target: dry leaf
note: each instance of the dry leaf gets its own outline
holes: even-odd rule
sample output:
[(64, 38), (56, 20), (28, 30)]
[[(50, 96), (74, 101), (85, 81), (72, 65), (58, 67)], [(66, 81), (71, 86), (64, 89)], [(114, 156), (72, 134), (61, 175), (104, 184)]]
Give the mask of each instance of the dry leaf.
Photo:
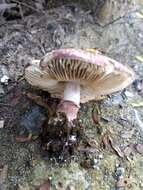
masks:
[(15, 138), (17, 142), (30, 142), (32, 139), (31, 133), (30, 135), (26, 137), (22, 136), (18, 136)]
[(91, 159), (87, 159), (83, 161), (81, 165), (85, 168), (88, 169), (93, 167), (93, 161)]
[(142, 18), (143, 20), (143, 13), (141, 12), (137, 12), (136, 14), (138, 18)]
[(136, 59), (141, 62), (143, 63), (143, 56), (136, 56)]
[(95, 107), (92, 111), (92, 119), (95, 124), (100, 124), (100, 120), (101, 120), (99, 107)]
[(126, 147), (123, 152), (124, 152), (124, 156), (130, 161), (129, 155), (130, 156), (134, 151), (134, 145), (130, 145)]
[(93, 147), (91, 148), (96, 148), (98, 144), (96, 140), (94, 139), (88, 139), (90, 140), (86, 140), (88, 141), (86, 142), (88, 146)]
[(101, 143), (105, 149), (109, 144), (109, 141), (108, 134), (104, 134), (101, 138)]
[(124, 157), (124, 153), (123, 152), (120, 148), (113, 140), (110, 136), (108, 136), (110, 144), (112, 148), (117, 154), (119, 156), (122, 158)]
[(133, 181), (133, 179), (129, 178), (124, 178), (126, 179), (122, 178), (117, 182), (116, 187), (120, 188), (121, 187), (126, 187), (130, 185), (131, 185), (131, 184)]
[(50, 180), (48, 179), (45, 183), (40, 186), (39, 190), (50, 190)]
[(130, 104), (134, 107), (143, 107), (143, 102), (140, 102), (136, 103), (132, 103)]
[(94, 112), (93, 110), (92, 113), (92, 118), (95, 124), (99, 124), (100, 122), (100, 115), (99, 114)]
[(47, 104), (49, 103), (44, 102), (40, 96), (35, 95), (31, 93), (27, 93), (27, 97), (32, 100), (37, 104), (47, 109), (50, 115), (53, 115), (54, 112), (52, 108), (50, 108), (52, 107)]
[(99, 53), (100, 55), (100, 53), (99, 49), (93, 48), (89, 48), (88, 50), (88, 48), (85, 50), (93, 53)]

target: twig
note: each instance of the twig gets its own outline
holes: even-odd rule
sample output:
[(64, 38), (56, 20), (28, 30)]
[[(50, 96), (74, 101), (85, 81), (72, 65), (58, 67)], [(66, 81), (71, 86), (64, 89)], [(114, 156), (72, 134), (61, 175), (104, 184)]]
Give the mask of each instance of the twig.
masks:
[[(22, 5), (31, 9), (32, 10), (37, 11), (35, 12), (41, 13), (41, 10), (39, 10), (35, 8), (34, 8), (31, 6), (25, 3), (21, 2), (20, 2), (17, 0), (13, 0), (13, 1)], [(43, 11), (42, 11), (43, 13), (45, 12)]]
[(9, 104), (0, 102), (1, 107), (2, 106), (4, 106), (13, 107)]
[(2, 11), (6, 9), (10, 9), (17, 6), (17, 4), (15, 3), (8, 3), (10, 4), (6, 3), (1, 3), (0, 6), (0, 11)]
[(40, 49), (42, 54), (45, 55), (46, 53), (44, 46), (40, 43), (39, 46)]
[(24, 20), (24, 16), (22, 8), (20, 2), (19, 5), (19, 9), (22, 20)]
[(137, 110), (134, 110), (136, 120), (138, 125), (143, 132), (143, 122), (140, 120)]
[(51, 116), (54, 114), (54, 110), (45, 102), (42, 100), (40, 96), (35, 95), (31, 93), (28, 93), (26, 94), (28, 98), (32, 100), (37, 104), (47, 109), (49, 113), (50, 117)]

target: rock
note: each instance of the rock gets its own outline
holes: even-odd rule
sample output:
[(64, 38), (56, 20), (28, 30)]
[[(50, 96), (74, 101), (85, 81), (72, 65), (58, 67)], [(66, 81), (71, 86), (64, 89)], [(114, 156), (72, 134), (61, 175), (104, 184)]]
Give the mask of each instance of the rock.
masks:
[(5, 65), (1, 65), (0, 68), (0, 82), (5, 85), (8, 85), (8, 82), (10, 78), (9, 75), (9, 73)]
[(122, 105), (123, 103), (123, 98), (121, 94), (116, 94), (118, 95), (113, 95), (111, 98), (113, 106), (114, 105)]
[(22, 116), (20, 120), (19, 125), (24, 131), (27, 130), (29, 134), (30, 134), (34, 137), (40, 136), (38, 135), (40, 134), (42, 129), (42, 125), (43, 125), (46, 119), (46, 114), (44, 109), (38, 106), (33, 106), (31, 110), (27, 112)]
[(118, 167), (116, 170), (115, 178), (118, 180), (122, 178), (123, 178), (125, 171), (126, 170), (122, 167)]
[(136, 91), (137, 90), (138, 92), (142, 91), (143, 87), (143, 80), (136, 79), (133, 83), (133, 85)]
[(124, 94), (127, 98), (133, 98), (134, 96), (135, 95), (131, 92), (127, 90), (126, 91), (125, 89)]
[(3, 76), (0, 81), (2, 82), (0, 83), (7, 85), (9, 80), (9, 77), (7, 75), (3, 75)]

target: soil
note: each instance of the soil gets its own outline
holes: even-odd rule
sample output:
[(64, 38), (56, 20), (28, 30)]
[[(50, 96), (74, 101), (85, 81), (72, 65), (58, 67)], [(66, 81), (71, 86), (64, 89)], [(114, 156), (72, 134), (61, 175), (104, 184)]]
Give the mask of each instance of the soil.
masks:
[[(143, 19), (136, 14), (141, 12), (143, 7), (139, 5), (136, 10), (131, 11), (103, 25), (95, 15), (78, 4), (67, 4), (51, 9), (43, 9), (25, 14), (23, 9), (24, 14), (17, 12), (21, 15), (12, 19), (7, 18), (9, 13), (2, 13), (0, 20), (0, 80), (3, 76), (4, 72), (9, 78), (8, 83), (0, 83), (0, 120), (4, 122), (4, 127), (0, 121), (0, 189), (13, 190), (31, 190), (40, 189), (40, 186), (48, 180), (47, 189), (58, 190), (119, 190), (124, 189), (139, 190), (143, 189), (143, 163), (142, 158), (143, 136), (143, 113), (141, 105), (143, 97), (142, 83), (143, 79), (143, 63), (136, 58), (143, 55), (142, 40), (143, 42)], [(24, 70), (31, 60), (41, 58), (45, 53), (60, 47), (89, 48), (96, 48), (101, 50), (107, 55), (131, 67), (136, 73), (136, 81), (124, 91), (113, 94), (98, 102), (92, 101), (88, 103), (81, 105), (75, 130), (70, 133), (78, 138), (76, 143), (70, 144), (63, 149), (66, 141), (67, 133), (67, 129), (63, 128), (59, 129), (54, 122), (53, 117), (48, 109), (38, 105), (35, 101), (28, 97), (28, 93), (38, 96), (55, 111), (58, 100), (50, 97), (49, 92), (43, 92), (37, 89), (33, 89), (24, 79)], [(62, 155), (66, 155), (64, 156), (61, 163), (57, 158)], [(61, 131), (64, 138), (57, 138)]]

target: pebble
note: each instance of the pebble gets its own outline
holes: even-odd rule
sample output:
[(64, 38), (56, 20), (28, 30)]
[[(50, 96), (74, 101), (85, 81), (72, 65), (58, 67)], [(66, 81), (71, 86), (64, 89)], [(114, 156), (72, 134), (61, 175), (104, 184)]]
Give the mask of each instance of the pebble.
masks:
[(6, 66), (5, 65), (1, 65), (0, 68), (0, 82), (5, 85), (8, 85), (8, 81), (10, 80), (9, 73)]
[(127, 98), (133, 98), (134, 96), (132, 92), (125, 90), (124, 93)]
[(3, 75), (3, 76), (0, 80), (2, 84), (8, 85), (9, 77), (7, 75)]
[(121, 94), (116, 94), (114, 95), (113, 95), (109, 98), (106, 100), (105, 99), (105, 104), (108, 106), (118, 105), (122, 105), (124, 100)]
[(136, 79), (133, 83), (133, 85), (136, 91), (137, 90), (138, 92), (142, 91), (143, 85), (143, 80)]
[(93, 168), (97, 170), (101, 169), (99, 168), (100, 162), (98, 159), (94, 159), (93, 162)]
[(125, 171), (126, 170), (122, 167), (118, 167), (115, 174), (115, 178), (118, 180), (122, 178), (123, 178)]
[(98, 159), (103, 159), (103, 155), (101, 154), (100, 153), (98, 157), (100, 158)]
[(113, 105), (116, 105), (124, 103), (123, 102), (123, 97), (119, 94), (120, 95), (115, 95), (112, 97), (112, 101)]
[(77, 138), (76, 135), (71, 135), (69, 138), (70, 141), (72, 142), (76, 142)]

